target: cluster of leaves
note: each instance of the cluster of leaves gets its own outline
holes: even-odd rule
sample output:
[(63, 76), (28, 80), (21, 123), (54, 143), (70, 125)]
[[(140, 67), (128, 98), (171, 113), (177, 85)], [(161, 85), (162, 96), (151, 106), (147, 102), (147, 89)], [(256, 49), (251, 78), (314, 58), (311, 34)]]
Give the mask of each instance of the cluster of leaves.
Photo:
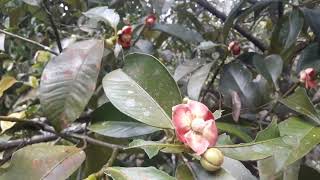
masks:
[[(298, 2), (272, 0), (236, 2), (227, 17), (206, 0), (184, 1), (139, 0), (133, 1), (116, 0), (111, 2), (75, 0), (56, 1), (44, 0), (0, 0), (0, 124), (1, 128), (0, 149), (2, 156), (0, 171), (0, 179), (98, 179), (108, 176), (114, 179), (196, 179), (278, 179), (318, 178), (320, 170), (304, 159), (320, 142), (319, 88), (305, 89), (298, 79), (299, 71), (311, 67), (320, 73), (320, 11), (313, 2)], [(184, 96), (204, 103), (213, 111), (220, 134), (216, 148), (220, 149), (225, 156), (223, 165), (219, 171), (212, 173), (206, 171), (201, 167), (198, 157), (176, 139), (171, 119), (172, 107), (181, 103)], [(118, 30), (129, 23), (133, 28), (131, 47), (124, 50), (116, 41), (114, 46), (105, 46), (105, 40), (112, 38), (118, 40)], [(242, 51), (239, 56), (232, 55), (227, 47), (228, 43), (234, 40), (240, 41)], [(157, 15), (157, 22), (151, 26), (145, 26), (145, 17), (151, 13)]]

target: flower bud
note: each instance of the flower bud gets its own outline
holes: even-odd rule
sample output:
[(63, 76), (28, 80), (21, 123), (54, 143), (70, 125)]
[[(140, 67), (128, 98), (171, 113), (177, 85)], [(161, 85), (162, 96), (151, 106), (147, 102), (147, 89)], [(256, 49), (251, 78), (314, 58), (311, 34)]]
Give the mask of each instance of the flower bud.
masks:
[(112, 38), (105, 39), (105, 43), (106, 47), (112, 49), (114, 47), (115, 43), (115, 38), (114, 37), (110, 37)]
[(220, 169), (221, 165), (223, 164), (224, 156), (220, 150), (216, 148), (210, 148), (203, 154), (200, 160), (202, 167), (208, 171), (215, 171), (219, 169)]
[(145, 20), (145, 24), (147, 27), (151, 27), (154, 26), (155, 22), (156, 24), (156, 19), (157, 19), (155, 15), (153, 14), (151, 14), (147, 16)]
[(228, 50), (234, 55), (239, 55), (241, 50), (241, 47), (239, 42), (237, 41), (233, 41), (229, 43)]

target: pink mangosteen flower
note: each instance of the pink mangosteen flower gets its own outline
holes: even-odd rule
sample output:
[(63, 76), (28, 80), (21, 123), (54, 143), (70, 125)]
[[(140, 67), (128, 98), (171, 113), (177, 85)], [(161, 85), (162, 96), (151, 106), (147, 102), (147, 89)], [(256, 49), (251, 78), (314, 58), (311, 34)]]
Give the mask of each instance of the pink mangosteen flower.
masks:
[(300, 82), (301, 82), (305, 84), (305, 88), (315, 88), (317, 86), (316, 75), (316, 71), (312, 68), (308, 68), (303, 70), (300, 72), (300, 80), (299, 78)]
[(196, 101), (188, 100), (186, 104), (181, 104), (177, 105), (172, 108), (173, 113), (172, 114), (172, 118), (178, 139), (186, 145), (190, 147), (197, 155), (201, 155), (206, 151), (208, 147), (211, 147), (215, 145), (218, 137), (218, 132), (212, 112), (203, 104)]

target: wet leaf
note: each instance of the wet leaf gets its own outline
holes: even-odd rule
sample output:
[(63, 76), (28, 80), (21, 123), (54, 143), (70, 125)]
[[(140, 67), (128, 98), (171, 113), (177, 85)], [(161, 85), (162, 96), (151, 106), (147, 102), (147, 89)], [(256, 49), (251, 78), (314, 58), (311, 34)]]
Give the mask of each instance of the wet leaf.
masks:
[(134, 53), (125, 57), (125, 64), (122, 69), (118, 69), (106, 75), (103, 80), (103, 87), (107, 96), (114, 106), (120, 110), (123, 113), (139, 121), (154, 127), (165, 128), (173, 128), (171, 120), (171, 112), (173, 106), (182, 102), (180, 92), (174, 80), (165, 68), (157, 59), (152, 56), (144, 54)]
[(320, 118), (314, 107), (307, 94), (305, 89), (301, 88), (297, 88), (295, 92), (291, 95), (284, 99), (280, 100), (280, 102), (289, 108), (308, 117), (312, 119), (315, 123), (320, 124)]
[(58, 56), (53, 59), (46, 65), (41, 78), (40, 89), (40, 100), (43, 110), (53, 125), (58, 129), (64, 128), (71, 122), (78, 118), (84, 109), (94, 92), (99, 72), (104, 49), (103, 41), (95, 40), (87, 40), (72, 44), (67, 48)]
[(142, 123), (137, 122), (113, 121), (105, 121), (107, 122), (102, 122), (94, 123), (87, 128), (92, 131), (101, 135), (118, 138), (126, 138), (144, 135), (146, 134), (150, 134), (154, 132), (159, 131), (160, 129), (153, 127), (147, 125)]
[(202, 67), (194, 72), (190, 78), (187, 88), (189, 98), (194, 100), (198, 100), (203, 86), (210, 72), (213, 63), (209, 63), (202, 66)]
[(175, 180), (174, 178), (170, 176), (166, 173), (153, 167), (131, 167), (127, 168), (123, 167), (111, 167), (107, 168), (105, 173), (109, 176), (110, 176), (114, 179), (119, 180), (139, 180), (143, 179), (150, 180)]
[(203, 41), (202, 35), (193, 30), (190, 30), (178, 24), (156, 24), (156, 25), (152, 27), (152, 30), (160, 31), (166, 33), (170, 35), (178, 38), (184, 41), (191, 43), (199, 43)]
[(19, 150), (14, 153), (9, 167), (5, 169), (3, 173), (0, 175), (0, 179), (44, 179), (48, 180), (61, 179), (65, 179), (69, 177), (81, 164), (85, 160), (85, 156), (84, 152), (77, 148), (73, 146), (65, 146), (57, 145), (55, 146), (47, 144), (37, 144), (28, 146)]
[(107, 8), (109, 7), (103, 6), (99, 6), (101, 7), (97, 7), (87, 10), (89, 11), (82, 13), (87, 17), (95, 19), (99, 21), (102, 21), (108, 24), (115, 30), (117, 29), (117, 26), (120, 20), (120, 16), (112, 9)]

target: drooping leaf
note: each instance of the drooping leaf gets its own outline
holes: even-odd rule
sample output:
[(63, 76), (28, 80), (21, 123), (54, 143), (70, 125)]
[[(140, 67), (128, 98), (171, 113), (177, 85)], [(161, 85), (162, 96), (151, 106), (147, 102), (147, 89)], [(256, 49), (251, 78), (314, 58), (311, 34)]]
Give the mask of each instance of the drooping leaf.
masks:
[(123, 68), (114, 71), (106, 75), (103, 80), (103, 87), (107, 96), (114, 106), (127, 115), (141, 122), (155, 127), (166, 128), (173, 128), (171, 121), (171, 112), (173, 106), (182, 102), (180, 92), (174, 80), (165, 68), (157, 59), (152, 56), (144, 54), (134, 53), (125, 57), (125, 64)]
[(315, 34), (319, 42), (320, 40), (320, 11), (319, 7), (318, 9), (315, 9), (303, 8), (302, 11), (304, 15), (304, 17), (306, 21), (309, 25), (311, 29)]
[(285, 62), (290, 59), (290, 58), (294, 52), (295, 48), (295, 44), (298, 36), (303, 26), (303, 17), (302, 13), (299, 9), (295, 8), (294, 8), (289, 15), (283, 16), (277, 23), (272, 33), (270, 48), (270, 53), (279, 54), (280, 54), (282, 58)]
[(173, 152), (178, 153), (182, 152), (186, 150), (186, 148), (184, 145), (178, 144), (167, 144), (159, 142), (153, 141), (147, 141), (139, 139), (135, 139), (137, 140), (134, 140), (130, 143), (128, 148), (126, 149), (138, 148), (142, 148), (147, 154), (149, 158), (151, 158), (158, 154), (160, 150), (163, 150), (165, 152)]
[[(241, 100), (243, 108), (253, 108), (259, 106), (263, 104), (265, 100), (262, 94), (267, 94), (259, 91), (259, 86), (263, 85), (263, 81), (259, 81), (253, 82), (252, 75), (250, 71), (244, 66), (238, 63), (231, 63), (224, 66), (219, 84), (219, 88), (224, 97), (225, 104), (232, 108), (232, 101), (231, 92), (233, 91), (237, 92)], [(264, 87), (260, 89), (265, 91), (268, 89)]]
[(298, 73), (302, 70), (308, 68), (314, 68), (318, 73), (320, 70), (320, 48), (318, 43), (311, 43), (303, 50), (298, 61), (297, 67), (297, 71)]
[(0, 96), (1, 98), (5, 90), (6, 91), (8, 89), (18, 81), (13, 77), (9, 76), (4, 76), (1, 78), (0, 85)]
[(74, 171), (76, 171), (85, 159), (85, 153), (78, 148), (71, 146), (67, 146), (43, 144), (38, 144), (34, 145), (28, 146), (19, 150), (14, 153), (9, 167), (5, 169), (3, 173), (0, 175), (0, 179), (51, 179), (65, 179), (69, 177)]
[(254, 140), (244, 131), (240, 125), (237, 125), (229, 123), (222, 122), (216, 121), (216, 124), (219, 130), (223, 132), (226, 132), (230, 134), (238, 137), (244, 141), (245, 142), (250, 142)]
[(95, 123), (89, 126), (88, 129), (92, 131), (101, 135), (118, 138), (126, 138), (144, 135), (146, 134), (150, 134), (154, 132), (161, 130), (159, 129), (142, 123), (136, 122), (128, 122), (122, 121), (124, 122), (116, 121), (107, 121), (105, 122), (101, 122)]
[(253, 63), (260, 74), (267, 80), (271, 83), (275, 83), (274, 84), (276, 88), (278, 87), (277, 82), (277, 80), (280, 76), (282, 72), (283, 64), (283, 62), (280, 56), (278, 55), (269, 55), (263, 60), (257, 59), (257, 58), (253, 60)]
[(214, 63), (208, 63), (199, 69), (194, 72), (190, 78), (189, 82), (188, 83), (187, 90), (189, 98), (194, 100), (198, 100), (202, 89), (203, 85), (205, 82), (210, 72), (211, 68), (213, 64)]
[(71, 122), (78, 118), (84, 109), (91, 97), (95, 89), (96, 83), (98, 76), (104, 48), (103, 41), (95, 40), (87, 40), (78, 42), (71, 45), (67, 48), (58, 56), (53, 59), (46, 65), (41, 78), (40, 89), (40, 100), (43, 110), (53, 125), (58, 129), (64, 128)]
[(116, 180), (139, 180), (143, 179), (150, 180), (175, 180), (174, 178), (170, 176), (166, 173), (153, 167), (131, 167), (127, 168), (123, 167), (111, 167), (107, 168), (105, 173), (109, 176)]
[(203, 41), (202, 35), (197, 32), (192, 30), (190, 30), (178, 24), (157, 24), (152, 27), (152, 30), (160, 31), (166, 33), (170, 35), (178, 38), (184, 41), (191, 43), (199, 43)]
[(320, 124), (320, 118), (314, 107), (307, 94), (305, 89), (301, 88), (297, 88), (295, 92), (291, 95), (284, 99), (280, 100), (280, 102), (289, 108), (308, 117), (314, 121), (315, 123)]
[(97, 7), (87, 10), (89, 11), (82, 13), (86, 16), (90, 18), (96, 19), (97, 20), (102, 21), (108, 24), (114, 29), (116, 30), (117, 28), (117, 26), (120, 20), (120, 16), (112, 9), (107, 8), (109, 7), (103, 6), (99, 6), (101, 7)]

